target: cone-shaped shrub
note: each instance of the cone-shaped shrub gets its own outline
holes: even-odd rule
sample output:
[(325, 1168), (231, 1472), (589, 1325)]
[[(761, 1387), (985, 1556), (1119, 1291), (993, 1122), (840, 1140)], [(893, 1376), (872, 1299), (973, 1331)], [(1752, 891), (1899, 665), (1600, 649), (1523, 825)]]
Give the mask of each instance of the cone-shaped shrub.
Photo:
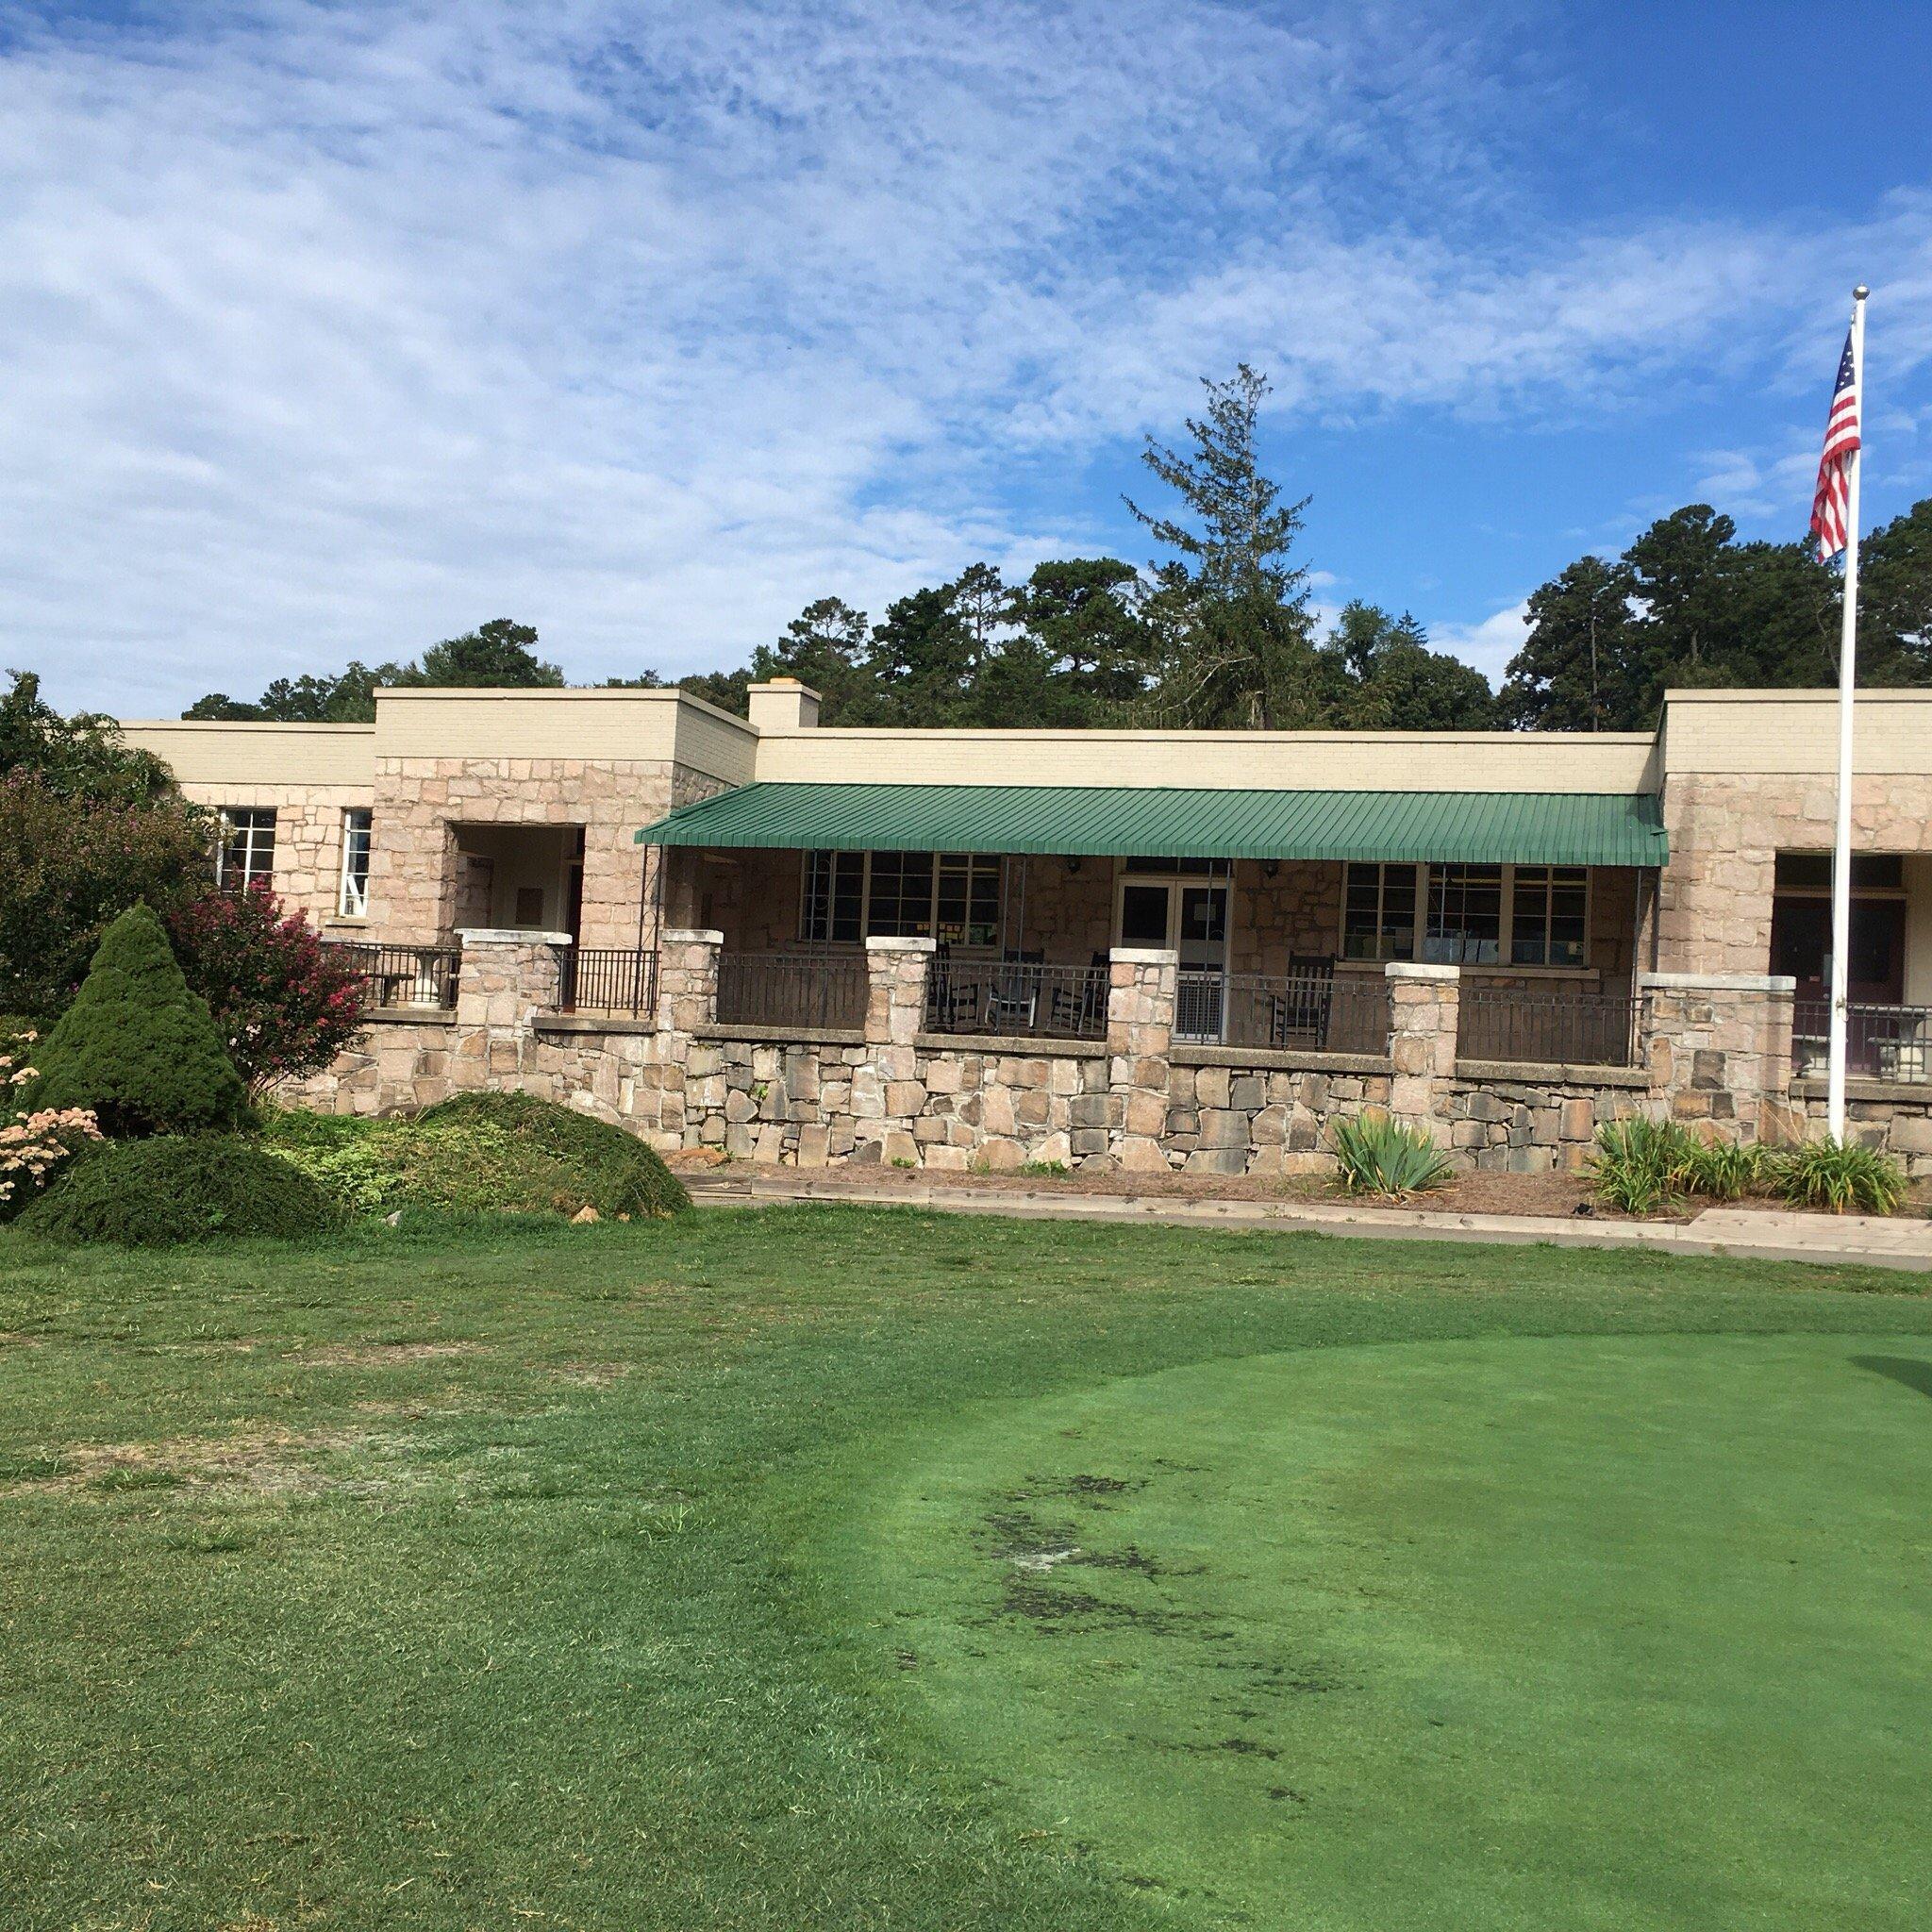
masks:
[(33, 1058), (39, 1075), (28, 1091), (31, 1107), (92, 1108), (102, 1131), (112, 1138), (225, 1129), (236, 1124), (246, 1115), (245, 1087), (225, 1053), (207, 1004), (187, 986), (159, 918), (139, 903), (118, 917), (104, 935), (75, 998)]

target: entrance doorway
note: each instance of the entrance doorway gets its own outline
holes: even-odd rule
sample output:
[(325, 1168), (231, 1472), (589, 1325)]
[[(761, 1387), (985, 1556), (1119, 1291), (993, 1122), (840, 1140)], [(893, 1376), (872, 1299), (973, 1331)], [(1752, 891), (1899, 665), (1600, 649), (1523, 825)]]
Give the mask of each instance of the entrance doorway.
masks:
[(1168, 949), (1178, 953), (1181, 978), (1177, 995), (1175, 1036), (1192, 1041), (1219, 1041), (1223, 1024), (1223, 977), (1227, 968), (1229, 935), (1229, 883), (1225, 877), (1205, 878), (1178, 874), (1159, 877), (1145, 872), (1129, 872), (1120, 881), (1116, 923), (1117, 942), (1123, 946)]

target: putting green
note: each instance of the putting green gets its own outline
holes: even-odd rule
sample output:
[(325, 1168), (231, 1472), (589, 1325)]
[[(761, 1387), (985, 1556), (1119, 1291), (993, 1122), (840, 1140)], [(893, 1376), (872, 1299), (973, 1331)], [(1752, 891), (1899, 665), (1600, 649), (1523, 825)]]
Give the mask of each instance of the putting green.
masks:
[(1399, 1932), (1401, 1928), (1905, 1928), (1932, 1921), (1932, 1347), (1924, 1336), (1522, 1339), (1331, 1349), (1208, 1362), (1052, 1399), (988, 1409), (905, 1461), (858, 1519), (871, 1557), (863, 1611), (900, 1653), (909, 1713), (953, 1762), (1008, 1789), (1024, 1822), (1087, 1844), (1184, 1923)]

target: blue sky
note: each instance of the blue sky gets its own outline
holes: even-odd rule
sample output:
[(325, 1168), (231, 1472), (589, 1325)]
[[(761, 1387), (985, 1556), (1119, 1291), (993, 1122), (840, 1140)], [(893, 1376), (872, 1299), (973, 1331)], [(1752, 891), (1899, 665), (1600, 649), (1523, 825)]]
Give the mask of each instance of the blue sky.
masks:
[(274, 4), (40, 9), (16, 0), (0, 21), (0, 582), (6, 662), (40, 669), (60, 703), (165, 715), (208, 688), (252, 696), (274, 675), (401, 655), (496, 614), (532, 621), (573, 678), (735, 664), (813, 597), (836, 592), (869, 608), (985, 556), (1018, 573), (1045, 554), (1147, 551), (1121, 506), (1143, 435), (1176, 436), (1203, 376), (1250, 359), (1275, 380), (1264, 441), (1272, 472), (1310, 504), (1304, 551), (1324, 608), (1358, 595), (1408, 610), (1493, 676), (1520, 635), (1522, 599), (1582, 550), (1619, 548), (1655, 514), (1701, 498), (1760, 536), (1801, 531), (1851, 282), (1871, 280), (1867, 523), (1932, 493), (1932, 9), (1921, 5), (1243, 5), (1157, 0), (1075, 6), (820, 0), (820, 4)]

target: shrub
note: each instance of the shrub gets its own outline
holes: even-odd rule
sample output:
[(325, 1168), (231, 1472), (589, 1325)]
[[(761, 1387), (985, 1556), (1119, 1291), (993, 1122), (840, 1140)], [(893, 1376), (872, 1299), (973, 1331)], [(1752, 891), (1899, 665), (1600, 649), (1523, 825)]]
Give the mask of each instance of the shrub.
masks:
[(83, 1147), (102, 1138), (92, 1111), (80, 1108), (23, 1111), (10, 1107), (10, 1095), (35, 1079), (35, 1072), (23, 1058), (33, 1042), (34, 1034), (0, 1019), (0, 1222), (21, 1212), (48, 1184), (47, 1175)]
[(139, 904), (121, 914), (105, 935), (77, 995), (52, 1031), (39, 1058), (39, 1076), (23, 1093), (33, 1109), (91, 1108), (109, 1138), (232, 1128), (246, 1116), (246, 1091), (225, 1052), (206, 1004), (188, 988), (158, 917)]
[(322, 1071), (364, 1031), (358, 975), (328, 950), (300, 910), (286, 912), (265, 881), (255, 880), (241, 892), (210, 891), (174, 916), (169, 929), (188, 984), (207, 1001), (230, 1058), (251, 1091)]
[(1825, 1208), (1836, 1213), (1856, 1211), (1885, 1215), (1893, 1214), (1905, 1200), (1907, 1183), (1902, 1165), (1892, 1157), (1860, 1142), (1825, 1138), (1781, 1152), (1772, 1159), (1772, 1176), (1781, 1196), (1792, 1206)]
[(21, 1225), (52, 1240), (76, 1243), (103, 1242), (132, 1246), (162, 1246), (252, 1235), (301, 1240), (326, 1233), (340, 1218), (333, 1202), (316, 1183), (249, 1141), (229, 1134), (184, 1137), (167, 1136), (105, 1146), (83, 1157), (21, 1217)]
[(57, 1013), (71, 1000), (107, 925), (121, 910), (140, 899), (161, 908), (183, 901), (204, 887), (208, 876), (214, 818), (180, 797), (164, 765), (148, 754), (128, 749), (111, 719), (86, 715), (64, 719), (41, 699), (36, 677), (15, 673), (10, 688), (0, 692), (0, 1004), (44, 1017)]
[(1393, 1198), (1441, 1188), (1454, 1175), (1449, 1161), (1425, 1130), (1398, 1124), (1385, 1112), (1373, 1110), (1337, 1122), (1332, 1131), (1343, 1186), (1348, 1191)]
[(365, 1213), (408, 1207), (466, 1212), (574, 1212), (590, 1206), (603, 1218), (641, 1218), (675, 1213), (689, 1206), (688, 1194), (653, 1151), (624, 1131), (556, 1104), (515, 1093), (475, 1093), (443, 1102), (416, 1117), (375, 1121), (326, 1117), (291, 1110), (274, 1115), (266, 1124), (264, 1145), (324, 1186), (347, 1208)]

